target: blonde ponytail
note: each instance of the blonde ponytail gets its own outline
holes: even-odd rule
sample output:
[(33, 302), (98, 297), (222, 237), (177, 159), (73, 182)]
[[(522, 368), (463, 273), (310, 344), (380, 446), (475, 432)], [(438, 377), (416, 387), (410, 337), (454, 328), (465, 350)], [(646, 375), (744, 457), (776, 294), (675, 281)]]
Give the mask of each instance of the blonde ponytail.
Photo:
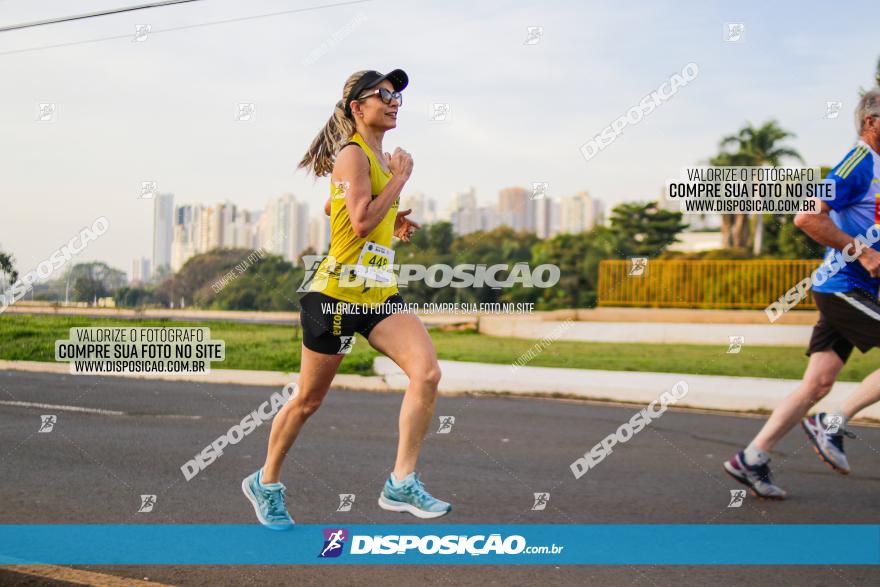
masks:
[(305, 168), (318, 177), (329, 175), (332, 171), (338, 150), (353, 136), (356, 131), (354, 119), (346, 115), (344, 101), (360, 78), (368, 70), (363, 70), (350, 75), (343, 88), (343, 98), (336, 103), (333, 113), (318, 135), (314, 138), (308, 150), (298, 165), (298, 168)]

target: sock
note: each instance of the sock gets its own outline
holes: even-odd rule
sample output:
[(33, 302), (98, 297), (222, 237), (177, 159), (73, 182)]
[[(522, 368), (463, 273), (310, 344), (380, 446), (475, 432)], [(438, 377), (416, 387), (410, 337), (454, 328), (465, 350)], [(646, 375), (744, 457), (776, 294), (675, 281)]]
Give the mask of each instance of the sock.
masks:
[(397, 479), (393, 472), (390, 475), (391, 483), (393, 487), (401, 487), (404, 483), (406, 479), (400, 480)]
[(283, 485), (279, 482), (270, 483), (264, 484), (262, 481), (262, 468), (259, 472), (257, 481), (260, 487), (271, 490), (279, 489)]
[(838, 432), (843, 432), (848, 422), (849, 418), (843, 414), (841, 410), (837, 410), (830, 413), (826, 414), (821, 424), (825, 425), (829, 421), (829, 417), (833, 418), (835, 417), (840, 419), (836, 420), (839, 422)]
[(744, 460), (747, 465), (752, 466), (762, 465), (769, 461), (769, 454), (757, 447), (754, 443), (750, 443), (744, 451)]

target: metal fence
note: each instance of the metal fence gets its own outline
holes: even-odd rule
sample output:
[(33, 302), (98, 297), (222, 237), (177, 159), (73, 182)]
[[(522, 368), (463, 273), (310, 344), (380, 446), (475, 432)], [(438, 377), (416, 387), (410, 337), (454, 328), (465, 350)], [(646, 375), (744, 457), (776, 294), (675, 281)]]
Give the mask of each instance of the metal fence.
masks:
[[(811, 273), (820, 264), (820, 260), (650, 260), (643, 267), (635, 266), (632, 260), (602, 260), (599, 267), (598, 306), (637, 306), (642, 307), (763, 309)], [(816, 309), (810, 292), (806, 298), (795, 309)]]

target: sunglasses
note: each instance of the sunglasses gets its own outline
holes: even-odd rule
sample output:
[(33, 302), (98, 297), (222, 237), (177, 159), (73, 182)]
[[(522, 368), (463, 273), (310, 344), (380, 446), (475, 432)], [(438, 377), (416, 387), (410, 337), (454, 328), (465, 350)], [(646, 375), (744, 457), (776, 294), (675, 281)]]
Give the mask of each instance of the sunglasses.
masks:
[(385, 88), (377, 88), (358, 98), (358, 100), (363, 100), (374, 95), (378, 94), (383, 103), (389, 105), (394, 100), (398, 101), (399, 106), (403, 106), (403, 98), (401, 92), (394, 91), (390, 91)]

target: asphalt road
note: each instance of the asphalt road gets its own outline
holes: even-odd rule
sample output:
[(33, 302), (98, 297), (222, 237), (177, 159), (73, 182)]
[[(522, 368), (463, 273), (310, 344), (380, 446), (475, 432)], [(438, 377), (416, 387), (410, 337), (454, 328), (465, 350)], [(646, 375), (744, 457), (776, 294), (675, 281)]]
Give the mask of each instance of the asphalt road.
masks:
[[(456, 417), (450, 434), (437, 434), (437, 417), (426, 441), (418, 469), (433, 494), (454, 504), (454, 511), (439, 523), (691, 523), (880, 523), (880, 429), (860, 427), (847, 449), (855, 473), (843, 478), (818, 461), (799, 429), (786, 437), (772, 463), (779, 482), (792, 495), (786, 502), (763, 502), (749, 496), (741, 508), (728, 508), (731, 490), (739, 487), (724, 475), (719, 464), (760, 428), (760, 419), (669, 410), (579, 480), (573, 477), (568, 465), (628, 419), (639, 407), (557, 400), (495, 397), (441, 397), (435, 415)], [(262, 464), (269, 426), (262, 426), (188, 483), (179, 466), (267, 399), (272, 388), (44, 374), (9, 371), (0, 374), (0, 523), (256, 523), (251, 506), (241, 494), (240, 480)], [(529, 567), (336, 567), (280, 566), (212, 567), (157, 566), (151, 567), (80, 567), (95, 572), (182, 585), (396, 584), (493, 585), (576, 584), (702, 585), (707, 584), (844, 585), (876, 583), (877, 569), (863, 567), (551, 566)], [(306, 427), (289, 458), (284, 473), (290, 511), (300, 524), (421, 523), (414, 518), (380, 510), (374, 500), (393, 464), (400, 394), (334, 390)], [(66, 584), (0, 570), (0, 585)], [(158, 495), (153, 513), (137, 513), (141, 493)], [(533, 492), (551, 492), (548, 509), (532, 512)], [(337, 512), (340, 492), (357, 495), (351, 512)], [(42, 414), (58, 415), (52, 433), (38, 433)], [(84, 408), (88, 411), (20, 405), (16, 402)]]

